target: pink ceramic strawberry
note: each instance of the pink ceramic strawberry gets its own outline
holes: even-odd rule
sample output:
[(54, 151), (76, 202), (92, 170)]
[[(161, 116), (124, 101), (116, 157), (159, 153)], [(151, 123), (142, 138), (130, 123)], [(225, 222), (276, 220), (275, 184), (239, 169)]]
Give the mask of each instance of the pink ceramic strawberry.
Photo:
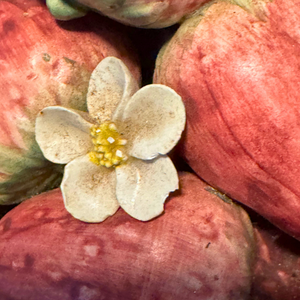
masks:
[(0, 222), (0, 299), (17, 299), (77, 300), (82, 299), (97, 300), (101, 299), (120, 300), (151, 300), (155, 299), (176, 300), (212, 299), (217, 300), (240, 300), (249, 299), (252, 276), (252, 268), (255, 251), (252, 226), (246, 213), (238, 205), (226, 203), (211, 193), (212, 190), (195, 176), (187, 173), (180, 176), (181, 191), (177, 195), (173, 195), (166, 204), (165, 214), (149, 222), (142, 222), (134, 219), (120, 209), (113, 216), (98, 224), (89, 224), (75, 219), (66, 211), (60, 190), (56, 190), (39, 195), (22, 203), (6, 215)]
[(24, 1), (20, 0), (0, 1), (0, 89), (1, 93), (0, 112), (0, 204), (5, 204), (18, 202), (42, 191), (58, 185), (61, 178), (61, 168), (57, 167), (45, 160), (35, 141), (34, 127), (37, 113), (46, 106), (53, 105), (63, 105), (71, 108), (86, 109), (85, 104), (89, 78), (92, 71), (103, 58), (109, 56), (115, 56), (121, 58), (138, 80), (139, 78), (139, 68), (135, 54), (123, 28), (108, 19), (95, 15), (62, 25), (53, 18), (44, 4), (37, 0)]
[(157, 64), (155, 82), (168, 85), (181, 95), (185, 103), (187, 114), (187, 125), (186, 138), (183, 144), (182, 153), (192, 168), (206, 181), (231, 197), (249, 206), (291, 235), (300, 239), (300, 188), (299, 184), (300, 164), (300, 55), (300, 0), (285, 1), (281, 0), (272, 1), (253, 1), (254, 8), (251, 13), (238, 6), (221, 1), (212, 3), (205, 8), (199, 16), (187, 20), (161, 52)]

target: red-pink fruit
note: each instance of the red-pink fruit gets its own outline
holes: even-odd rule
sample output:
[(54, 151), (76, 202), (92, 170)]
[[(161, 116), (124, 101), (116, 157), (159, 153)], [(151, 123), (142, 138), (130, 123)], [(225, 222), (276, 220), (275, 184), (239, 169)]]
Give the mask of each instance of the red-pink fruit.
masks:
[(103, 58), (109, 56), (115, 56), (122, 59), (133, 73), (139, 79), (139, 67), (134, 52), (123, 28), (108, 19), (92, 14), (85, 18), (62, 25), (55, 21), (44, 4), (37, 0), (11, 0), (9, 1), (0, 1), (0, 89), (1, 93), (0, 110), (0, 204), (6, 204), (20, 201), (51, 187), (55, 186), (59, 180), (59, 168), (48, 162), (44, 159), (35, 141), (34, 132), (35, 117), (40, 110), (46, 106), (55, 105), (61, 105), (79, 109), (85, 109), (85, 101), (89, 78), (92, 71)]
[(285, 1), (281, 0), (269, 1), (256, 1), (260, 13), (252, 15), (238, 6), (224, 2), (216, 2), (206, 7), (200, 15), (185, 22), (172, 39), (163, 49), (157, 62), (155, 82), (169, 85), (182, 96), (186, 106), (187, 116), (187, 130), (182, 149), (182, 153), (196, 173), (208, 183), (237, 200), (249, 206), (288, 233), (300, 240), (300, 187), (299, 183), (300, 165), (300, 43), (300, 0)]
[(65, 5), (66, 2), (54, 0), (47, 0), (47, 4), (51, 12), (56, 18), (64, 20), (76, 17), (76, 18), (83, 14), (85, 9), (91, 9), (99, 12), (125, 24), (138, 27), (153, 28), (160, 28), (172, 25), (180, 21), (200, 8), (205, 3), (209, 1), (207, 0), (137, 0), (86, 0), (73, 0), (69, 5)]
[(300, 300), (300, 242), (284, 233), (281, 230), (263, 222), (259, 222), (254, 225), (254, 230), (257, 242), (257, 256), (254, 271), (252, 291), (252, 300), (270, 299), (275, 300)]
[(77, 300), (82, 299), (97, 300), (101, 299), (118, 300), (150, 300), (154, 299), (177, 300), (209, 299), (214, 300), (235, 300), (249, 299), (254, 254), (254, 243), (252, 226), (247, 215), (242, 208), (234, 204), (229, 204), (207, 191), (208, 187), (194, 175), (186, 173), (181, 176), (181, 191), (167, 201), (165, 214), (149, 222), (143, 222), (133, 219), (121, 209), (113, 216), (98, 224), (88, 224), (75, 219), (65, 210), (60, 190), (56, 190), (39, 195), (22, 203), (8, 213), (0, 222), (0, 298), (4, 300), (8, 299), (29, 300)]

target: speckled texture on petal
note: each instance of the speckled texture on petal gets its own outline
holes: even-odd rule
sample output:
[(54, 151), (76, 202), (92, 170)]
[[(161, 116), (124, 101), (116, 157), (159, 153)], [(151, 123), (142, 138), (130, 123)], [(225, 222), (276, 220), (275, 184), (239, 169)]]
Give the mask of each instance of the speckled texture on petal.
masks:
[(47, 107), (40, 112), (36, 120), (36, 139), (45, 157), (52, 162), (64, 164), (79, 156), (86, 154), (92, 146), (92, 142), (89, 134), (90, 132), (90, 128), (92, 124), (85, 120), (82, 115), (89, 117), (85, 113), (57, 106)]
[(95, 222), (101, 222), (116, 212), (119, 206), (115, 195), (116, 185), (116, 177), (114, 169), (98, 166), (90, 161), (88, 155), (85, 155), (74, 160), (66, 166), (63, 180), (61, 185), (65, 206), (69, 213), (79, 220), (92, 223)]
[(155, 157), (159, 154), (166, 154), (175, 146), (180, 138), (185, 125), (185, 109), (180, 96), (172, 89), (163, 85), (153, 84), (141, 88), (130, 100), (126, 106), (123, 116), (124, 127), (123, 130), (127, 139), (129, 140), (129, 154), (137, 158), (144, 159), (151, 159)]
[(117, 197), (120, 205), (128, 214), (137, 219), (143, 221), (148, 221), (160, 215), (164, 209), (164, 203), (170, 192), (178, 189), (178, 177), (177, 172), (170, 158), (166, 156), (161, 156), (151, 161), (144, 161), (132, 158), (128, 163), (116, 168), (117, 180)]
[[(88, 109), (92, 117), (93, 117), (100, 123), (111, 119), (114, 113), (116, 119), (118, 116), (118, 112), (122, 106), (122, 102), (126, 102), (138, 89), (138, 84), (122, 61), (114, 57), (107, 57), (101, 61), (93, 72), (90, 80), (87, 98)], [(116, 111), (116, 109), (119, 104), (121, 105)]]

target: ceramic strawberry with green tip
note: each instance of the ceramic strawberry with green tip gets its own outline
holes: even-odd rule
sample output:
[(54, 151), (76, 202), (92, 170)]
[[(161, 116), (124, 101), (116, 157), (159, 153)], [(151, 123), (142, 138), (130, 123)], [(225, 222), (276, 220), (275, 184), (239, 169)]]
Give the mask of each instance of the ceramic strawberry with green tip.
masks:
[(152, 28), (160, 28), (167, 27), (181, 21), (189, 15), (195, 13), (208, 0), (158, 0), (122, 0), (124, 1), (116, 0), (47, 0), (47, 5), (51, 13), (59, 20), (67, 20), (80, 17), (84, 15), (89, 10), (97, 11), (109, 17), (125, 24), (137, 27)]
[(60, 104), (66, 107), (86, 110), (86, 96), (90, 76), (93, 70), (104, 57), (113, 56), (121, 58), (139, 81), (139, 65), (123, 27), (108, 19), (95, 14), (87, 19), (83, 18), (74, 22), (70, 22), (65, 26), (61, 26), (52, 16), (45, 5), (38, 0), (25, 1), (21, 0), (0, 1), (1, 18), (0, 23), (1, 32), (0, 45), (0, 88), (1, 92), (0, 113), (0, 204), (9, 204), (19, 202), (43, 191), (59, 186), (61, 179), (62, 167), (51, 163), (44, 158), (36, 142), (34, 129), (36, 116), (39, 111), (47, 106)]

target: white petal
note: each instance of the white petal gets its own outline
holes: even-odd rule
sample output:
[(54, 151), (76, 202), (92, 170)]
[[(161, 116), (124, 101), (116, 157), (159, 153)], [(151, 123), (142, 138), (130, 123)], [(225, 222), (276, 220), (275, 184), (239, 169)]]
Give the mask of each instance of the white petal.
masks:
[(114, 169), (109, 169), (102, 166), (98, 166), (90, 161), (88, 155), (85, 155), (74, 160), (65, 167), (64, 177), (61, 185), (65, 206), (69, 213), (79, 220), (92, 223), (101, 222), (116, 212), (119, 206), (116, 196), (116, 177)]
[[(100, 123), (112, 119), (114, 113), (118, 105), (127, 101), (138, 89), (138, 85), (136, 81), (132, 76), (130, 72), (122, 61), (114, 57), (107, 57), (100, 62), (91, 75), (87, 97), (87, 102), (88, 110), (92, 117), (96, 119)], [(117, 118), (122, 111), (121, 107), (123, 103), (116, 112), (114, 118)]]
[(159, 154), (166, 154), (174, 147), (180, 138), (185, 125), (185, 108), (181, 98), (173, 89), (163, 85), (153, 84), (144, 87), (137, 92), (126, 105), (123, 116), (123, 128), (120, 130), (124, 133), (124, 137), (128, 139), (129, 154), (137, 158), (144, 159), (151, 159), (155, 157)]
[(64, 164), (79, 156), (86, 154), (92, 148), (92, 141), (90, 135), (90, 128), (92, 124), (85, 120), (83, 116), (89, 117), (87, 113), (80, 112), (62, 107), (56, 106), (48, 107), (42, 110), (38, 115), (36, 121), (36, 126), (35, 130), (36, 136), (36, 140), (40, 147), (45, 157), (52, 162)]
[(178, 189), (178, 177), (177, 172), (171, 160), (166, 156), (160, 156), (152, 161), (144, 161), (132, 158), (127, 163), (116, 168), (117, 180), (117, 198), (121, 207), (130, 215), (138, 220), (147, 221), (154, 218), (162, 213), (164, 209), (164, 203), (170, 192)]

